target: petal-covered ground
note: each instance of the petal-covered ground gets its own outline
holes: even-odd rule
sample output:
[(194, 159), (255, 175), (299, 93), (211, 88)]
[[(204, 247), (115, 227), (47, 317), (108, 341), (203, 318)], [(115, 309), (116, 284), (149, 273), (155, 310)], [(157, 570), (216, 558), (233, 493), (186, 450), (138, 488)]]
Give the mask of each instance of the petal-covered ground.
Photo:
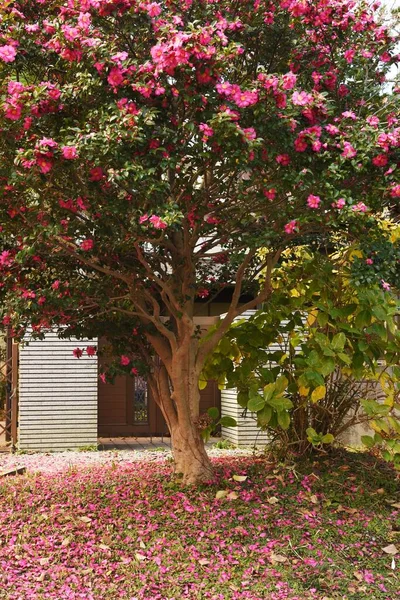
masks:
[(31, 462), (26, 475), (0, 479), (0, 598), (10, 600), (201, 600), (356, 599), (393, 600), (400, 597), (400, 573), (394, 553), (400, 547), (400, 500), (397, 476), (387, 467), (375, 464), (373, 458), (340, 454), (333, 458), (298, 464), (278, 466), (261, 458), (228, 456), (214, 459), (217, 473), (214, 483), (197, 489), (182, 488), (172, 477), (171, 463), (164, 457), (137, 462), (122, 457), (124, 452), (111, 458), (69, 462), (64, 453), (64, 469), (58, 456), (40, 456), (41, 472), (34, 473), (33, 457), (15, 457), (20, 461)]

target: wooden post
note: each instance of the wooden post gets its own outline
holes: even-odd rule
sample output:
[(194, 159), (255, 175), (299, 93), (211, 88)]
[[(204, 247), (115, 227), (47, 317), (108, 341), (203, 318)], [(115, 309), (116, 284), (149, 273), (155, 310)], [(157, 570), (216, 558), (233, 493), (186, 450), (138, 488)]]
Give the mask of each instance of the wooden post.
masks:
[(18, 369), (19, 347), (17, 343), (13, 342), (12, 345), (12, 360), (11, 387), (12, 391), (11, 400), (11, 437), (12, 447), (15, 448), (17, 443), (18, 429)]
[(5, 427), (5, 437), (7, 443), (11, 440), (11, 416), (12, 394), (12, 344), (11, 329), (10, 327), (7, 328), (6, 345), (6, 400)]

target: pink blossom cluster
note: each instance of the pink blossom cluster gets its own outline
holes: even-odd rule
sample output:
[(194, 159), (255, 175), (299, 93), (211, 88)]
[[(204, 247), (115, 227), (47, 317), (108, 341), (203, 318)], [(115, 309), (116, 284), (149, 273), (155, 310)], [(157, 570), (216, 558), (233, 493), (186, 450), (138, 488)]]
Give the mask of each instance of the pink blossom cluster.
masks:
[(167, 228), (167, 224), (160, 216), (156, 215), (154, 215), (150, 216), (146, 213), (139, 218), (139, 224), (143, 224), (147, 222), (148, 222), (156, 229), (163, 229)]

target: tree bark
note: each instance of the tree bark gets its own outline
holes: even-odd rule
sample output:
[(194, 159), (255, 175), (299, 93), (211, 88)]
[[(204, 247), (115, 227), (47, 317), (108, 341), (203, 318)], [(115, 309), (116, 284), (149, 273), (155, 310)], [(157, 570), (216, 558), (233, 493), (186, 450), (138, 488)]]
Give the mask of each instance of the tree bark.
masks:
[(182, 476), (182, 480), (185, 485), (194, 485), (209, 481), (213, 476), (213, 469), (198, 428), (195, 423), (188, 423), (186, 424), (178, 423), (171, 428), (171, 438), (175, 469), (175, 473)]
[(208, 481), (213, 477), (213, 468), (206, 451), (199, 427), (198, 421), (200, 404), (200, 394), (198, 386), (198, 371), (194, 364), (187, 368), (187, 364), (179, 367), (178, 362), (178, 368), (170, 369), (169, 374), (165, 366), (160, 366), (154, 373), (150, 383), (153, 395), (162, 412), (168, 426), (171, 436), (171, 444), (174, 461), (175, 473), (181, 475), (183, 484), (188, 485), (194, 485)]

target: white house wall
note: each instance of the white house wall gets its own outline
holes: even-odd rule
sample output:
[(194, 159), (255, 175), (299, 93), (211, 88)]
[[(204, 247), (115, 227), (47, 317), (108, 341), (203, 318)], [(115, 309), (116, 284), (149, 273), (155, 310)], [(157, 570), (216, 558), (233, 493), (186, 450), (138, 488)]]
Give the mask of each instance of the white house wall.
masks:
[(97, 444), (98, 412), (98, 372), (97, 357), (89, 357), (85, 354), (78, 360), (73, 354), (73, 349), (77, 347), (84, 348), (88, 345), (97, 345), (94, 341), (71, 340), (59, 339), (55, 333), (48, 333), (44, 340), (35, 340), (21, 346), (19, 364), (19, 435), (18, 446), (20, 450), (67, 450)]

